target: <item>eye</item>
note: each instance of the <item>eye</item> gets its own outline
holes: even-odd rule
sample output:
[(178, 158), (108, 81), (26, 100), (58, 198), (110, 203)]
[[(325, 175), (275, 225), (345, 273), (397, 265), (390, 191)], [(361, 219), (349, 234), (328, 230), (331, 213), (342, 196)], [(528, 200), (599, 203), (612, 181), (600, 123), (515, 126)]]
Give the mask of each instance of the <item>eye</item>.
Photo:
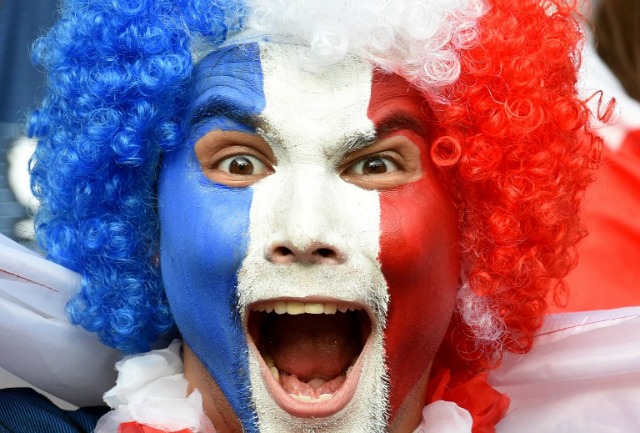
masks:
[(250, 155), (235, 155), (223, 159), (217, 164), (216, 169), (229, 174), (239, 176), (248, 176), (263, 175), (268, 173), (270, 168), (257, 157)]
[(216, 183), (234, 187), (244, 187), (252, 185), (273, 173), (276, 161), (270, 146), (259, 136), (236, 131), (224, 131), (216, 130), (208, 133), (196, 142), (194, 146), (194, 151), (203, 174)]
[(422, 175), (422, 168), (420, 158), (420, 148), (414, 141), (402, 135), (395, 135), (383, 139), (354, 153), (346, 155), (344, 162), (338, 167), (341, 177), (348, 182), (367, 190), (382, 190), (394, 188), (418, 180)]
[(395, 172), (399, 170), (398, 166), (390, 158), (379, 155), (372, 155), (374, 156), (369, 156), (358, 161), (347, 169), (346, 173), (354, 175), (378, 175)]

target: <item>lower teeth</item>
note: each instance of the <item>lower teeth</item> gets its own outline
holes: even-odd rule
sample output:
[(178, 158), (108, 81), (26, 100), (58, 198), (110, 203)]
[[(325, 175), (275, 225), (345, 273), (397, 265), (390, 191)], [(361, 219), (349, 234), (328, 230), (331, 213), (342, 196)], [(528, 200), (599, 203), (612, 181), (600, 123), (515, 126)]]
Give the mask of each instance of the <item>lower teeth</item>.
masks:
[[(307, 395), (295, 394), (288, 394), (289, 396), (298, 401), (308, 403), (316, 403), (324, 401), (331, 399), (334, 395), (333, 393), (326, 393), (320, 395), (317, 397)], [(275, 365), (273, 360), (270, 356), (266, 355), (263, 358), (268, 367), (270, 372), (277, 382), (281, 384), (281, 374), (279, 370)], [(348, 377), (352, 371), (355, 363), (357, 361), (357, 357), (355, 357), (345, 373), (343, 373), (345, 377)]]
[(273, 366), (272, 365), (269, 369), (274, 378), (279, 382), (280, 380), (280, 375), (278, 370), (277, 367)]
[(288, 395), (296, 400), (303, 402), (319, 402), (328, 400), (332, 398), (334, 394), (324, 394), (320, 395), (317, 399), (311, 396), (303, 395), (290, 394)]

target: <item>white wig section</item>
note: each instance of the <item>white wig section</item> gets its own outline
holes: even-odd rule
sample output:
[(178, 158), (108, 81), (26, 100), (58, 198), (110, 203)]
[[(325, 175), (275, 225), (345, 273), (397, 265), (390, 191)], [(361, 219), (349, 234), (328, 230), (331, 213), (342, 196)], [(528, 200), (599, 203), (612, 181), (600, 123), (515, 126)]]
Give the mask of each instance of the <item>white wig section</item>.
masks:
[(478, 295), (472, 291), (468, 283), (465, 282), (459, 290), (457, 296), (457, 309), (465, 323), (470, 327), (472, 334), (479, 347), (482, 347), (496, 353), (501, 351), (502, 345), (502, 338), (506, 331), (506, 326), (503, 320), (498, 314), (496, 310), (486, 298)]
[(400, 74), (424, 91), (437, 95), (440, 88), (456, 81), (460, 72), (459, 50), (472, 46), (476, 38), (476, 23), (486, 10), (483, 0), (246, 0), (248, 15), (242, 32), (231, 39), (231, 43), (240, 39), (268, 39), (275, 42), (288, 42), (302, 44), (308, 47), (301, 61), (304, 68), (312, 71), (342, 60), (349, 52), (371, 60), (385, 70)]

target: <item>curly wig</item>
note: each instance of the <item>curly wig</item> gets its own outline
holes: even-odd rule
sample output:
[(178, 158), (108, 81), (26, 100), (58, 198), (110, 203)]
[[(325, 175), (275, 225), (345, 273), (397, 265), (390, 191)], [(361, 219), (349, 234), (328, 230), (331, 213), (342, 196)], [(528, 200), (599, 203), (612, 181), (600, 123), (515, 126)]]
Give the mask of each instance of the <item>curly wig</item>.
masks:
[[(488, 387), (477, 388), (482, 371), (498, 365), (505, 350), (522, 354), (528, 351), (547, 311), (548, 302), (561, 300), (567, 291), (563, 278), (577, 263), (575, 245), (585, 234), (579, 219), (579, 211), (584, 191), (600, 158), (600, 141), (587, 130), (590, 113), (575, 88), (580, 57), (582, 22), (576, 11), (577, 3), (561, 1), (554, 2), (493, 0), (490, 8), (478, 24), (478, 38), (474, 46), (461, 52), (461, 73), (458, 81), (448, 88), (446, 101), (431, 100), (440, 130), (432, 145), (431, 156), (453, 193), (457, 206), (461, 231), (460, 245), (464, 284), (458, 294), (458, 307), (431, 371), (432, 382), (436, 384), (443, 375), (449, 377), (447, 398), (474, 413), (473, 433), (491, 433), (506, 411), (508, 399)], [(496, 403), (476, 412), (482, 399)], [(609, 107), (601, 118), (606, 121), (611, 112)]]
[(576, 12), (577, 2), (528, 0), (524, 1), (494, 0), (488, 12), (480, 20), (477, 44), (461, 53), (461, 76), (448, 90), (448, 102), (434, 104), (440, 131), (431, 148), (433, 161), (440, 166), (457, 202), (461, 232), (462, 264), (466, 282), (459, 294), (459, 307), (436, 365), (452, 370), (458, 380), (498, 363), (504, 350), (520, 353), (528, 351), (547, 310), (548, 302), (561, 299), (566, 289), (562, 279), (577, 262), (575, 245), (585, 234), (579, 220), (579, 210), (584, 190), (591, 180), (600, 155), (600, 143), (587, 129), (590, 113), (575, 88), (580, 57), (582, 20)]
[(243, 12), (240, 4), (207, 0), (123, 0), (119, 1), (67, 0), (63, 2), (61, 19), (49, 33), (34, 44), (33, 61), (48, 71), (49, 94), (32, 116), (28, 132), (40, 140), (31, 166), (32, 188), (43, 205), (36, 218), (36, 232), (39, 243), (51, 259), (81, 274), (83, 278), (81, 292), (66, 306), (71, 321), (97, 333), (104, 343), (126, 352), (145, 351), (158, 337), (172, 329), (173, 322), (163, 290), (156, 257), (158, 249), (158, 220), (155, 208), (155, 193), (160, 154), (180, 142), (183, 135), (181, 112), (185, 104), (184, 91), (192, 66), (190, 40), (197, 36), (206, 37), (211, 44), (222, 44), (229, 28), (237, 26)]
[[(421, 90), (436, 115), (438, 130), (430, 152), (452, 192), (459, 212), (464, 287), (460, 291), (459, 306), (436, 364), (450, 368), (456, 377), (495, 364), (504, 350), (526, 352), (543, 318), (550, 296), (562, 295), (562, 278), (576, 262), (574, 246), (583, 234), (577, 216), (582, 193), (590, 179), (590, 171), (598, 157), (597, 144), (585, 130), (590, 113), (575, 91), (581, 24), (573, 2), (562, 0), (469, 0), (433, 1), (445, 19), (426, 31), (422, 21), (409, 27), (405, 17), (416, 18), (425, 2), (407, 0), (408, 10), (395, 11), (397, 3), (382, 0), (366, 3), (382, 5), (385, 27), (354, 28), (355, 23), (372, 23), (369, 19), (345, 20), (309, 35), (295, 33), (314, 26), (299, 24), (287, 29), (287, 21), (260, 6), (260, 0), (247, 1), (248, 6), (228, 0), (66, 0), (59, 23), (34, 45), (34, 61), (48, 71), (50, 92), (31, 120), (29, 133), (40, 140), (32, 165), (33, 188), (42, 205), (36, 221), (38, 240), (51, 259), (83, 275), (82, 292), (67, 305), (71, 320), (98, 334), (103, 342), (126, 352), (143, 351), (174, 327), (158, 270), (158, 219), (154, 205), (160, 154), (178, 145), (184, 136), (185, 91), (199, 46), (214, 50), (235, 34), (290, 35), (335, 62), (348, 51), (359, 53), (383, 69), (400, 74)], [(321, 41), (335, 41), (330, 51)], [(315, 56), (310, 67), (322, 67)]]

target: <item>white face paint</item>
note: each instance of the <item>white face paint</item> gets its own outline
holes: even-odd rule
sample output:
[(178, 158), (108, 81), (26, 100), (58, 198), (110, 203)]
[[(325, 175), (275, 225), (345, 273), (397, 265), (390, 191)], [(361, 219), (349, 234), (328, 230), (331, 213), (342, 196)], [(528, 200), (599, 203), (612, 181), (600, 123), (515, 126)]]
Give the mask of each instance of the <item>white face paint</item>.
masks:
[(359, 306), (371, 319), (372, 330), (362, 354), (338, 392), (307, 402), (290, 396), (277, 382), (254, 346), (250, 348), (249, 362), (253, 397), (261, 433), (304, 432), (330, 432), (334, 433), (381, 432), (385, 430), (388, 398), (383, 342), (383, 333), (388, 304), (387, 286), (378, 261), (380, 230), (380, 206), (378, 192), (365, 190), (345, 181), (340, 177), (337, 166), (348, 152), (353, 150), (353, 136), (365, 140), (373, 134), (374, 126), (366, 115), (370, 100), (372, 68), (363, 61), (351, 58), (316, 75), (299, 69), (299, 48), (283, 45), (261, 45), (261, 56), (266, 104), (258, 132), (271, 146), (277, 162), (276, 171), (253, 186), (253, 201), (251, 205), (248, 254), (238, 275), (239, 307), (246, 327), (249, 309), (284, 309), (287, 300), (290, 314), (307, 302), (307, 311), (335, 312), (336, 308)]

